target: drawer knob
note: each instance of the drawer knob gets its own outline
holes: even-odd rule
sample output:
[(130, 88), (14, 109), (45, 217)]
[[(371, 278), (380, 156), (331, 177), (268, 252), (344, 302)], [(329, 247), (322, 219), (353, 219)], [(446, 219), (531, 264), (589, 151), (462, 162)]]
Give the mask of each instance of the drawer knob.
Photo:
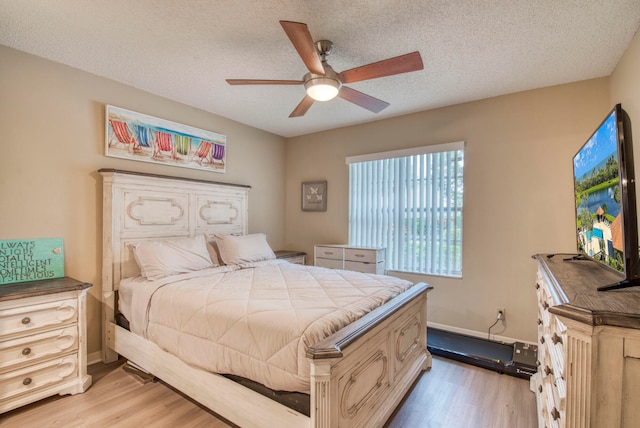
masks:
[(365, 254), (355, 254), (355, 257), (359, 257), (362, 258), (366, 256)]
[(22, 383), (26, 386), (31, 384), (32, 383), (32, 379), (30, 378), (25, 378)]
[(30, 323), (31, 323), (31, 321), (30, 317), (24, 317), (21, 321), (22, 324), (26, 325)]
[(542, 385), (539, 385), (538, 389), (539, 393), (542, 393), (543, 389)]
[(545, 301), (544, 303), (543, 301), (543, 307), (546, 311), (548, 309), (550, 305), (549, 304), (549, 303)]
[(26, 356), (31, 354), (31, 349), (29, 347), (22, 349), (22, 355)]
[(551, 415), (554, 420), (558, 420), (560, 417), (560, 413), (554, 406), (553, 409), (551, 411)]
[(545, 339), (544, 336), (541, 336), (540, 339), (540, 343), (543, 344), (545, 343)]
[(539, 290), (540, 288), (540, 286), (537, 282), (535, 285), (536, 290)]
[(563, 337), (558, 336), (557, 333), (554, 332), (553, 336), (552, 337), (552, 342), (555, 344), (559, 343), (563, 343), (562, 338)]
[(540, 319), (538, 319), (537, 323), (539, 324), (537, 325), (542, 325), (543, 323), (544, 322)]
[(548, 366), (545, 366), (545, 367), (544, 371), (547, 376), (553, 374), (553, 370)]

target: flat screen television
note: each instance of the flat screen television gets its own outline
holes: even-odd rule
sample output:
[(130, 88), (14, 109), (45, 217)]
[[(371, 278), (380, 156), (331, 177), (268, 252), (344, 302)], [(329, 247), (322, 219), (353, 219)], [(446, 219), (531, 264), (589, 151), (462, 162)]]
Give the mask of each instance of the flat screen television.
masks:
[(619, 282), (603, 285), (597, 289), (603, 291), (640, 285), (640, 260), (638, 242), (637, 214), (630, 121), (620, 104), (617, 104), (573, 158), (578, 253), (615, 271), (622, 276)]

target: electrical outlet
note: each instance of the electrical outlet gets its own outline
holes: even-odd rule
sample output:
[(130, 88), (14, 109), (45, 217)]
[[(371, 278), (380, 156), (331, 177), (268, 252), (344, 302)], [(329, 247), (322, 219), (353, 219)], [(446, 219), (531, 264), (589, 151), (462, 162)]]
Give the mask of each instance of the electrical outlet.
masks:
[(506, 319), (506, 313), (504, 308), (499, 307), (497, 308), (496, 309), (496, 319), (499, 320), (505, 321)]

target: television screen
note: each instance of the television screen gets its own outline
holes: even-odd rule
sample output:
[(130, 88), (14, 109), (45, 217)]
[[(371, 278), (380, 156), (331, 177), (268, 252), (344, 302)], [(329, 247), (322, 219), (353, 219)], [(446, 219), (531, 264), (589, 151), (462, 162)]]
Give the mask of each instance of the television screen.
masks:
[[(630, 133), (621, 106), (617, 104), (610, 113), (573, 158), (578, 252), (591, 258), (624, 275), (625, 280), (630, 280), (638, 277), (638, 246), (636, 208)], [(629, 134), (629, 140), (625, 142), (625, 133)]]

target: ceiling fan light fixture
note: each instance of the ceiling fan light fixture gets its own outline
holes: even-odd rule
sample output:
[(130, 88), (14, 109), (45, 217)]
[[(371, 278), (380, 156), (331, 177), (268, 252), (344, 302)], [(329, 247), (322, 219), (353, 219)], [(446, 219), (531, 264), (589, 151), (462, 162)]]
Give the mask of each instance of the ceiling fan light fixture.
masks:
[(327, 101), (335, 98), (338, 94), (341, 84), (338, 80), (325, 76), (317, 76), (306, 80), (304, 84), (307, 95), (317, 101)]
[(420, 70), (424, 68), (423, 61), (418, 51), (357, 67), (337, 73), (333, 69), (327, 62), (327, 58), (334, 48), (333, 42), (326, 40), (319, 40), (314, 43), (307, 25), (303, 23), (288, 21), (280, 21), (281, 25), (309, 72), (304, 75), (302, 80), (227, 79), (230, 85), (260, 85), (264, 84), (287, 85), (295, 85), (304, 84), (306, 95), (288, 117), (299, 117), (304, 115), (315, 101), (327, 101), (339, 96), (343, 99), (377, 114), (389, 106), (389, 103), (358, 91), (347, 86), (342, 87), (343, 83), (347, 84)]

